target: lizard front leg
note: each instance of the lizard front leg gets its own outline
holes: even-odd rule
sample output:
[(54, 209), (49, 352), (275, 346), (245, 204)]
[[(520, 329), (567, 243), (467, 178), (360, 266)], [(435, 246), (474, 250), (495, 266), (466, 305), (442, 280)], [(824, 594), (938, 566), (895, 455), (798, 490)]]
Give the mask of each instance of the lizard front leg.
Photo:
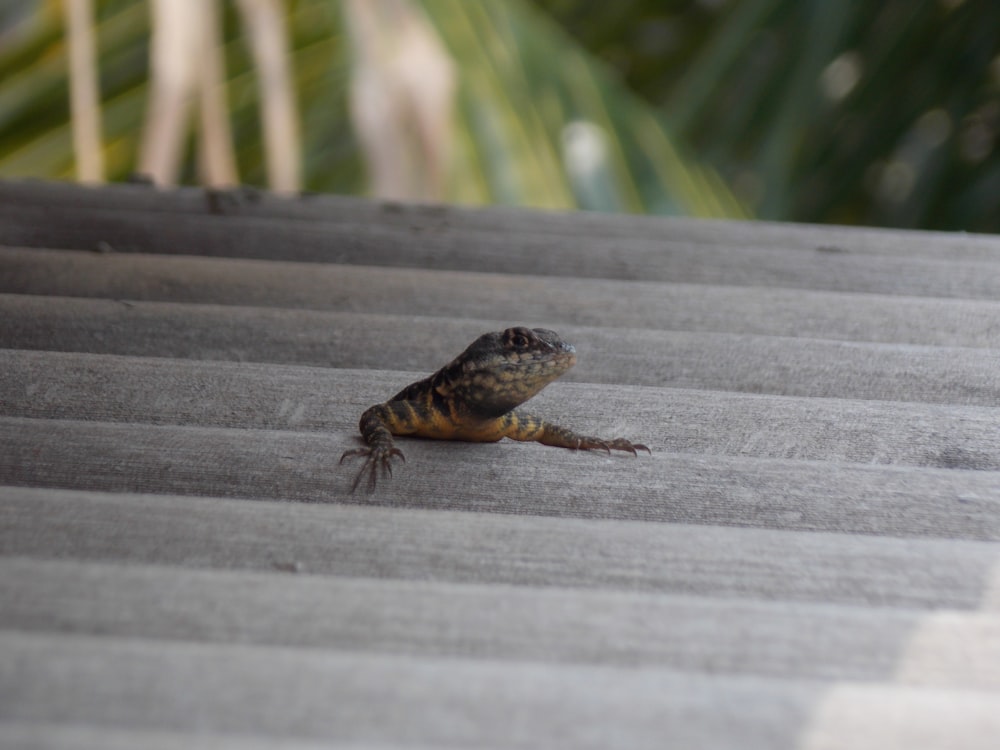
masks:
[(581, 435), (567, 428), (561, 427), (519, 410), (512, 410), (501, 418), (505, 423), (503, 433), (505, 437), (520, 441), (533, 441), (547, 445), (578, 450), (603, 450), (609, 453), (613, 450), (627, 451), (637, 455), (637, 450), (644, 450), (651, 454), (651, 450), (644, 444), (634, 443), (621, 438), (606, 440), (597, 437)]
[(401, 450), (395, 447), (392, 435), (412, 434), (414, 430), (413, 420), (414, 411), (406, 401), (392, 401), (372, 406), (362, 414), (358, 427), (367, 446), (346, 451), (341, 455), (340, 464), (348, 457), (363, 456), (364, 461), (351, 487), (352, 493), (356, 490), (363, 476), (368, 475), (368, 491), (374, 490), (379, 469), (386, 476), (391, 476), (391, 461), (395, 455), (405, 462), (405, 457)]

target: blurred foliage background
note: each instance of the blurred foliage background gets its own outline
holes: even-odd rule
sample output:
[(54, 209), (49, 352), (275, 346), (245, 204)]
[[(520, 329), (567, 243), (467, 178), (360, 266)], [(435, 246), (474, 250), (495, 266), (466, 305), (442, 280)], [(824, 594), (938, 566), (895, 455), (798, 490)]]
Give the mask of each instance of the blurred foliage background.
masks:
[[(301, 187), (317, 191), (387, 194), (373, 177), (378, 162), (409, 136), (435, 160), (442, 142), (448, 149), (444, 180), (410, 197), (469, 203), (497, 203), (715, 217), (739, 217), (991, 232), (1000, 232), (1000, 2), (983, 0), (618, 0), (614, 3), (567, 0), (261, 0), (277, 3), (284, 15), (301, 143)], [(3, 0), (0, 4), (0, 177), (74, 178), (76, 172), (69, 102), (68, 62), (63, 1)], [(147, 0), (94, 0), (104, 177), (121, 181), (137, 170), (149, 95), (151, 13)], [(377, 6), (386, 18), (415, 9), (445, 52), (454, 80), (447, 126), (427, 134), (401, 120), (395, 130), (370, 106), (368, 119), (358, 113), (358, 91), (393, 74), (387, 61), (397, 48), (390, 24), (361, 24), (360, 12)], [(246, 184), (269, 184), (260, 109), (263, 88), (236, 4), (225, 2), (221, 16), (224, 86), (238, 179)], [(182, 153), (180, 181), (194, 183), (201, 178), (193, 134)], [(411, 76), (398, 101), (423, 102), (420, 77)], [(418, 175), (434, 171), (417, 162)]]
[(996, 150), (1000, 123), (1000, 3), (984, 0), (720, 0), (681, 1), (619, 0), (615, 3), (543, 0), (539, 3), (568, 29), (581, 44), (619, 70), (622, 81), (660, 111), (672, 132), (692, 145), (701, 160), (718, 168), (761, 218), (784, 220), (997, 232), (1000, 228), (1000, 153)]

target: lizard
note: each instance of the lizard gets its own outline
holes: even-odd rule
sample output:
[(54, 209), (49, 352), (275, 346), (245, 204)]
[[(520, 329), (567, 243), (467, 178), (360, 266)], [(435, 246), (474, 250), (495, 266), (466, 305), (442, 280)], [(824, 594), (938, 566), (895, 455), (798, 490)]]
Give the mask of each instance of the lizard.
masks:
[(353, 493), (367, 474), (369, 491), (374, 490), (379, 470), (385, 476), (391, 476), (393, 458), (406, 459), (395, 443), (392, 436), (412, 436), (435, 439), (494, 443), (505, 437), (577, 450), (625, 451), (637, 455), (638, 450), (652, 451), (645, 445), (619, 438), (608, 440), (579, 434), (517, 408), (576, 364), (575, 348), (551, 330), (518, 326), (480, 336), (456, 358), (433, 374), (406, 387), (386, 402), (371, 406), (360, 416), (359, 429), (366, 445), (343, 453), (339, 463), (350, 457), (362, 457), (364, 461), (351, 488)]

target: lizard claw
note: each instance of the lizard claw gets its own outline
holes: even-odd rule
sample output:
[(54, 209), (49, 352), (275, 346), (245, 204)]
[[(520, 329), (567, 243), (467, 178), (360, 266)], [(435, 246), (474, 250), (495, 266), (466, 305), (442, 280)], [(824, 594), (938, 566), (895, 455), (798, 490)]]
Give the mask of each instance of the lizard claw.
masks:
[(641, 450), (645, 451), (651, 455), (652, 453), (651, 449), (647, 446), (643, 444), (633, 443), (624, 439), (617, 439), (609, 443), (612, 449), (631, 452), (634, 456), (638, 456), (638, 451)]
[(608, 442), (611, 449), (630, 452), (635, 456), (637, 456), (639, 450), (643, 450), (650, 454), (652, 453), (649, 447), (643, 444), (631, 443), (633, 442), (621, 438)]
[(372, 449), (369, 448), (359, 448), (355, 449), (349, 450), (343, 453), (340, 459), (339, 464), (343, 464), (344, 460), (349, 457), (360, 455), (368, 455)]
[(391, 462), (393, 457), (398, 457), (405, 463), (405, 457), (400, 449), (393, 447), (389, 448), (377, 445), (349, 450), (343, 453), (339, 463), (343, 463), (346, 458), (356, 456), (365, 456), (364, 461), (350, 488), (352, 494), (356, 491), (363, 477), (368, 476), (367, 489), (369, 493), (375, 490), (379, 469), (386, 478), (393, 476)]
[(602, 450), (606, 452), (610, 455), (613, 450), (618, 450), (627, 452), (631, 452), (634, 456), (638, 456), (638, 450), (643, 450), (647, 452), (651, 455), (651, 451), (646, 445), (642, 444), (633, 443), (625, 439), (619, 438), (611, 440), (604, 440), (597, 438), (591, 438), (585, 437), (578, 440), (575, 448), (583, 450)]

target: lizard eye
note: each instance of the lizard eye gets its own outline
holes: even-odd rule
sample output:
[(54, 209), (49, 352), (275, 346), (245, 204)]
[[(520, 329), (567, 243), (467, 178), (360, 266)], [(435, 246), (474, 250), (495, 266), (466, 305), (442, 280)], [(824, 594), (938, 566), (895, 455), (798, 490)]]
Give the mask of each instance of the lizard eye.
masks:
[(518, 350), (523, 350), (529, 347), (533, 338), (528, 330), (524, 328), (512, 328), (505, 331), (504, 337), (506, 346)]

